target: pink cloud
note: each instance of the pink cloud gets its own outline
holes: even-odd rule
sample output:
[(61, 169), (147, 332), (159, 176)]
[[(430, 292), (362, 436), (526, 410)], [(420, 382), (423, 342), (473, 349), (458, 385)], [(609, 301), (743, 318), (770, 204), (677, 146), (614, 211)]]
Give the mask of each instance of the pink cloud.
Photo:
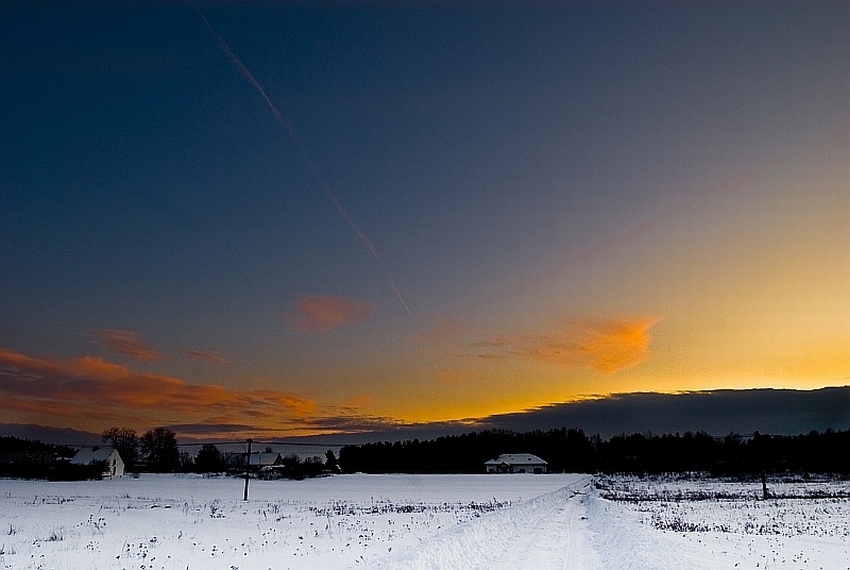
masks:
[(328, 296), (310, 296), (301, 298), (294, 303), (295, 313), (292, 315), (287, 315), (292, 331), (302, 333), (308, 332), (327, 333), (341, 326), (355, 323), (370, 318), (373, 312), (373, 305), (342, 297)]
[(102, 346), (115, 353), (125, 355), (138, 362), (149, 362), (158, 360), (161, 356), (148, 342), (142, 339), (134, 332), (116, 329), (104, 329), (96, 332), (92, 338), (91, 342)]

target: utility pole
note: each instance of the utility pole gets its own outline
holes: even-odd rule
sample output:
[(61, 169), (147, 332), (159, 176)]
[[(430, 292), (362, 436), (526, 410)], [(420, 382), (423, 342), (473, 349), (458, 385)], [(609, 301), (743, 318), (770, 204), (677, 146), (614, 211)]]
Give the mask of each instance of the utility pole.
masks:
[(248, 501), (248, 489), (249, 483), (250, 465), (251, 451), (252, 439), (248, 437), (247, 442), (247, 451), (245, 473), (244, 492), (243, 497), (243, 501)]

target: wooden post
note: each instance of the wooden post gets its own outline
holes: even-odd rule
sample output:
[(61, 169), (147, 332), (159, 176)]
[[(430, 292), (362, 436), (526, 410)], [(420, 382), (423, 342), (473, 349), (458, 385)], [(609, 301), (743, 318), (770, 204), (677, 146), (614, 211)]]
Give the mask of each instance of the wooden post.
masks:
[(766, 475), (765, 470), (762, 470), (761, 475), (761, 479), (763, 490), (763, 499), (766, 500), (769, 498), (769, 494), (766, 481)]
[(252, 439), (248, 437), (247, 442), (247, 451), (245, 473), (244, 492), (243, 497), (243, 501), (247, 501), (248, 499), (249, 473), (250, 475), (250, 465), (251, 449)]

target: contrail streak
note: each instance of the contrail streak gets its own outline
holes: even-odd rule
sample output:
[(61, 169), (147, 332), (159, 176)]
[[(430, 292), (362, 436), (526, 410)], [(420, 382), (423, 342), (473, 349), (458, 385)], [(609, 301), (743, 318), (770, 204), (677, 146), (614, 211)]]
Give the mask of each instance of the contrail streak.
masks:
[[(263, 88), (251, 72), (233, 52), (229, 47), (225, 40), (219, 35), (211, 25), (197, 4), (195, 8), (199, 14), (207, 30), (215, 39), (220, 49), (233, 64), (249, 81), (252, 85), (262, 96), (277, 122), (286, 128), (292, 138), (298, 139), (293, 126), (283, 116), (270, 99)], [(296, 141), (300, 149), (300, 139)]]
[[(304, 146), (293, 125), (284, 116), (274, 104), (266, 92), (253, 74), (235, 54), (224, 39), (216, 32), (201, 10), (199, 6), (195, 6), (207, 30), (215, 39), (220, 49), (262, 97), (277, 123), (284, 127), (310, 170), (319, 183), (322, 192), (331, 202), (337, 211), (363, 243), (366, 245), (373, 257), (383, 265), (383, 260), (373, 242), (343, 206), (331, 189), (306, 151)], [(401, 297), (396, 288), (393, 284), (396, 296)], [(407, 310), (406, 303), (400, 299)]]
[[(411, 325), (415, 324), (408, 304), (401, 293), (380, 253), (372, 240), (344, 207), (336, 196), (307, 152), (292, 123), (287, 120), (274, 104), (262, 86), (253, 74), (235, 54), (224, 39), (217, 33), (205, 16), (200, 8), (196, 3), (195, 8), (201, 18), (206, 29), (215, 39), (219, 48), (262, 97), (277, 123), (285, 129), (311, 173), (318, 182), (322, 193), (328, 198), (340, 216), (348, 225), (361, 241), (365, 244), (372, 256), (380, 265), (396, 298), (405, 310)], [(443, 374), (431, 357), (429, 350), (425, 347), (427, 353), (439, 375), (443, 379)]]

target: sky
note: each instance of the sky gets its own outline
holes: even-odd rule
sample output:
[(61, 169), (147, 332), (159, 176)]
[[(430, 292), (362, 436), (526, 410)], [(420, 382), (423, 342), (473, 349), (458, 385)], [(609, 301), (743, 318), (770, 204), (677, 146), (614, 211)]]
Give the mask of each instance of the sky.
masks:
[(5, 422), (100, 432), (113, 425), (143, 430), (160, 425), (209, 438), (330, 434), (507, 415), (616, 394), (768, 388), (804, 390), (850, 385), (850, 4), (845, 2), (377, 2), (55, 3), (2, 3), (0, 12), (0, 412)]

